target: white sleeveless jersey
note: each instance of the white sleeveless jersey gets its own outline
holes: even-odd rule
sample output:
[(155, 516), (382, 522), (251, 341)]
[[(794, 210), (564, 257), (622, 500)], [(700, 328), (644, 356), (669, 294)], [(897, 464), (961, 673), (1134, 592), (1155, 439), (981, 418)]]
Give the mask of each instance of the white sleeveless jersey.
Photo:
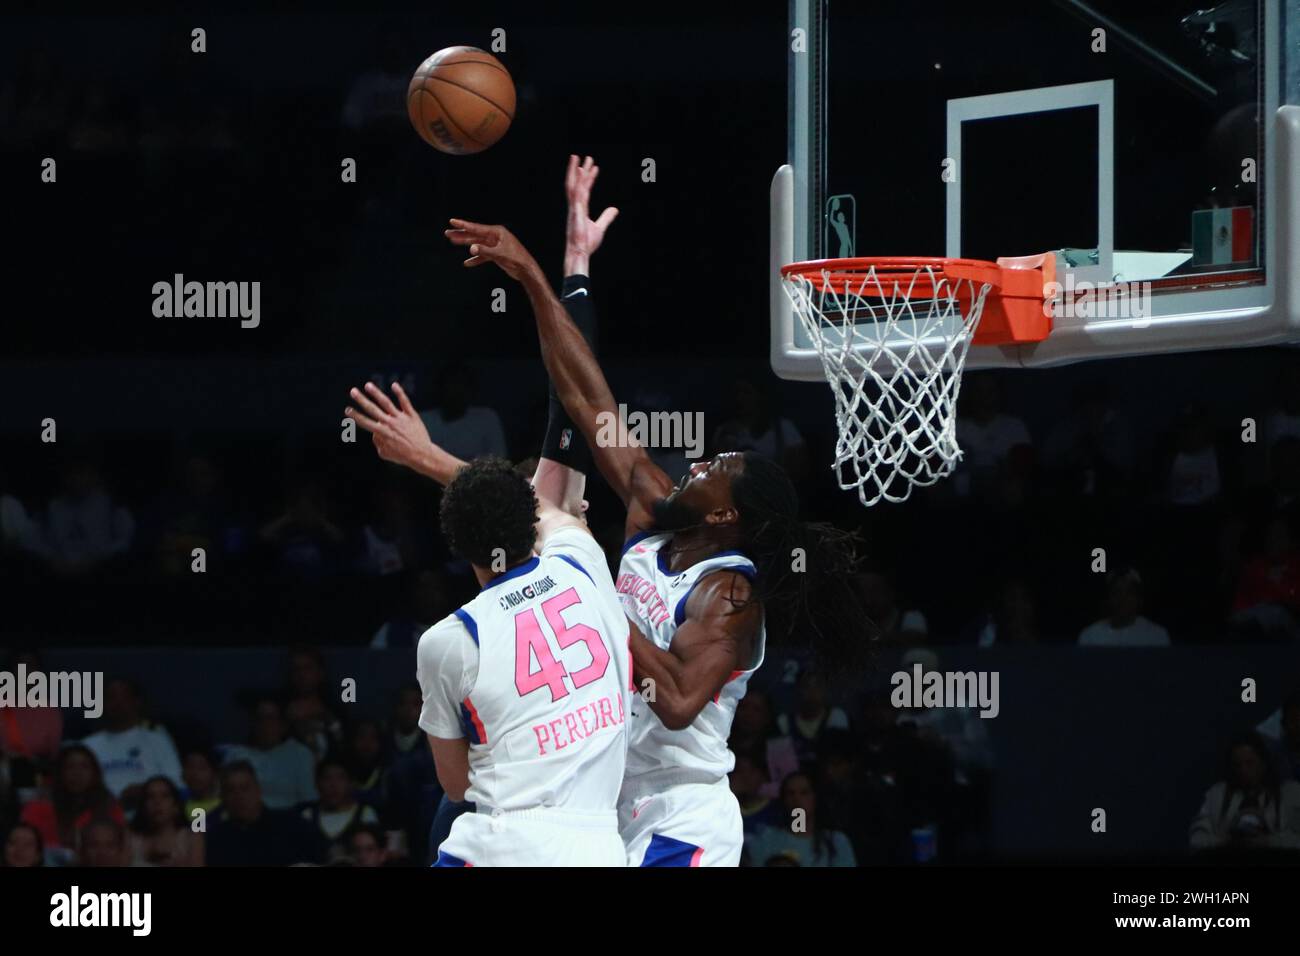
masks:
[[(751, 668), (734, 671), (715, 699), (706, 704), (689, 727), (676, 731), (667, 729), (634, 688), (629, 697), (629, 750), (626, 773), (629, 780), (646, 775), (662, 776), (665, 782), (710, 782), (725, 778), (734, 766), (734, 756), (726, 745), (737, 704), (744, 695), (749, 678), (764, 660), (765, 630), (760, 626)], [(687, 599), (702, 578), (719, 570), (733, 570), (753, 580), (756, 570), (751, 560), (735, 550), (716, 554), (674, 575), (667, 567), (672, 534), (641, 533), (626, 542), (616, 585), (628, 618), (657, 646), (668, 651), (678, 627), (684, 622)]]
[(477, 597), (424, 634), (419, 645), (417, 670), (425, 700), (420, 726), (435, 737), (468, 737), (470, 786), (466, 798), (485, 809), (516, 810), (549, 807), (586, 811), (614, 809), (626, 761), (626, 703), (630, 679), (629, 631), (601, 548), (587, 532), (567, 527), (549, 536), (540, 554), (488, 583)]

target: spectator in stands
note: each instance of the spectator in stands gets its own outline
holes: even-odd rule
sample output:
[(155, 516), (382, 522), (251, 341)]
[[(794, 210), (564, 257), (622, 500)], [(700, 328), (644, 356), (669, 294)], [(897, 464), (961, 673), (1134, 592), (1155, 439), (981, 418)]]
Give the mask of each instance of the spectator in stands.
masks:
[(368, 576), (383, 577), (397, 574), (411, 567), (418, 559), (418, 535), (412, 516), (412, 507), (403, 485), (395, 482), (386, 482), (376, 486), (372, 493), (368, 519), (362, 528), (358, 562), (360, 571)]
[(1020, 576), (1011, 576), (1004, 580), (998, 590), (993, 610), (987, 615), (977, 637), (978, 646), (1037, 644), (1040, 639), (1036, 599), (1027, 581)]
[[(63, 720), (61, 711), (56, 707), (7, 707), (0, 703), (0, 762), (7, 764), (8, 783), (17, 791), (36, 786), (38, 778), (52, 767), (58, 755), (63, 733)], [(17, 673), (19, 666), (25, 666), (29, 674), (44, 671), (43, 661), (37, 651), (23, 650), (15, 653), (3, 666), (8, 673)]]
[(1291, 512), (1300, 508), (1300, 438), (1285, 434), (1271, 445), (1269, 459), (1269, 478), (1267, 501), (1272, 510), (1279, 512)]
[(185, 799), (184, 812), (188, 821), (193, 819), (195, 810), (209, 812), (219, 804), (220, 800), (218, 785), (217, 759), (207, 748), (192, 748), (185, 753), (182, 759), (182, 778), (184, 785), (183, 795)]
[(61, 474), (62, 492), (50, 501), (47, 511), (45, 538), (51, 563), (56, 572), (68, 575), (88, 573), (128, 551), (134, 538), (135, 522), (130, 512), (116, 502), (108, 491), (98, 467), (88, 458), (77, 458), (67, 464)]
[(191, 823), (184, 810), (179, 789), (166, 777), (156, 776), (145, 782), (142, 804), (132, 823), (129, 844), (129, 865), (139, 867), (151, 866), (170, 867), (195, 867), (204, 865), (204, 841), (191, 827)]
[(349, 842), (349, 855), (354, 865), (368, 868), (383, 867), (390, 864), (390, 856), (386, 846), (385, 834), (376, 826), (363, 823), (352, 830)]
[(1242, 570), (1233, 604), (1231, 623), (1235, 631), (1245, 631), (1248, 637), (1294, 639), (1297, 631), (1297, 619), (1300, 614), (1300, 551), (1296, 548), (1289, 521), (1283, 514), (1273, 516), (1267, 523), (1261, 553), (1248, 561)]
[(289, 736), (283, 708), (275, 697), (263, 695), (254, 702), (252, 713), (252, 728), (249, 745), (228, 747), (225, 762), (248, 762), (257, 776), (259, 802), (263, 800), (271, 810), (289, 809), (318, 798), (315, 785), (315, 759), (311, 750), (299, 741)]
[[(985, 777), (992, 767), (993, 754), (988, 732), (988, 720), (979, 716), (979, 702), (970, 700), (965, 706), (902, 708), (897, 712), (896, 723), (900, 726), (910, 724), (916, 727), (922, 743), (937, 745), (945, 749), (952, 759), (956, 784), (963, 786)], [(942, 671), (938, 654), (931, 649), (913, 649), (905, 653), (900, 660), (900, 669), (910, 674), (916, 664), (921, 664), (922, 674)]]
[(870, 570), (861, 574), (860, 579), (863, 601), (871, 622), (876, 628), (881, 642), (893, 644), (912, 644), (925, 642), (928, 631), (928, 624), (923, 614), (915, 609), (905, 610), (898, 604), (896, 587), (892, 576), (882, 570)]
[(1280, 735), (1270, 743), (1280, 779), (1300, 782), (1300, 687), (1287, 696), (1281, 707)]
[(363, 718), (351, 722), (345, 733), (344, 743), (340, 751), (340, 758), (347, 767), (355, 786), (357, 799), (372, 806), (383, 809), (383, 786), (389, 758), (385, 751), (383, 727), (378, 720)]
[(7, 553), (22, 552), (34, 555), (41, 555), (45, 553), (45, 545), (40, 525), (29, 513), (19, 498), (8, 492), (9, 488), (6, 474), (0, 469), (0, 555)]
[(82, 832), (78, 864), (90, 868), (121, 867), (129, 865), (127, 849), (126, 829), (123, 824), (113, 819), (100, 817), (90, 822)]
[(303, 578), (315, 578), (338, 568), (346, 536), (331, 516), (329, 503), (324, 489), (319, 483), (309, 480), (300, 484), (291, 494), (288, 508), (262, 526), (258, 535), (274, 552), (281, 568)]
[(417, 683), (411, 682), (397, 692), (388, 744), (394, 757), (385, 778), (383, 804), (387, 817), (387, 825), (403, 834), (406, 852), (414, 859), (423, 860), (426, 854), (426, 842), (433, 816), (441, 795), (434, 762), (424, 731), (417, 726), (423, 703), (421, 691)]
[(778, 715), (777, 726), (781, 734), (792, 738), (801, 767), (808, 769), (815, 765), (817, 758), (817, 747), (823, 733), (829, 729), (849, 729), (848, 715), (839, 707), (828, 702), (822, 677), (815, 668), (807, 668), (800, 674), (796, 687), (794, 706), (792, 711)]
[(1300, 849), (1300, 784), (1294, 780), (1281, 780), (1265, 742), (1257, 733), (1249, 732), (1236, 737), (1228, 750), (1224, 778), (1210, 787), (1200, 810), (1191, 826), (1190, 845), (1193, 850), (1230, 847), (1238, 848)]
[(340, 742), (342, 725), (333, 705), (338, 698), (337, 688), (332, 694), (323, 656), (319, 648), (308, 645), (299, 645), (289, 650), (287, 684), (285, 690), (286, 714), (292, 736), (310, 749), (317, 761)]
[(788, 734), (781, 734), (767, 693), (758, 688), (750, 687), (737, 705), (729, 740), (729, 747), (735, 754), (746, 753), (758, 761), (763, 772), (764, 780), (760, 786), (760, 794), (773, 799), (778, 795), (781, 781), (789, 774), (799, 769), (799, 756), (794, 743)]
[(963, 461), (954, 475), (955, 489), (959, 495), (985, 497), (998, 491), (998, 481), (1013, 449), (1032, 445), (1030, 434), (1023, 420), (1002, 411), (998, 380), (990, 374), (968, 376), (962, 387), (956, 429), (958, 442), (963, 452)]
[(323, 848), (318, 834), (293, 811), (272, 809), (264, 802), (256, 771), (248, 761), (239, 760), (223, 766), (220, 774), (221, 804), (210, 818), (206, 844), (206, 860), (208, 866), (286, 866), (298, 863), (320, 863), (323, 857)]
[(413, 579), (409, 601), (409, 607), (392, 617), (381, 626), (370, 642), (370, 647), (375, 649), (409, 647), (415, 647), (423, 633), (452, 611), (442, 573), (430, 567), (419, 572)]
[(473, 374), (469, 367), (460, 363), (452, 363), (441, 369), (436, 386), (436, 402), (434, 407), (419, 413), (432, 441), (457, 457), (466, 460), (488, 455), (508, 457), (504, 433), (498, 413), (489, 407), (469, 404), (473, 386)]
[(39, 830), (30, 824), (19, 823), (10, 828), (5, 839), (0, 865), (5, 867), (22, 868), (39, 867), (44, 865), (44, 850), (43, 841)]
[(317, 766), (317, 785), (321, 799), (302, 805), (298, 814), (318, 832), (326, 848), (325, 862), (332, 862), (349, 854), (351, 837), (357, 828), (363, 825), (378, 825), (378, 816), (373, 807), (359, 802), (356, 798), (355, 781), (346, 765), (338, 759), (327, 757)]
[(108, 681), (105, 691), (103, 718), (105, 729), (88, 736), (83, 742), (96, 756), (102, 768), (106, 784), (130, 814), (139, 805), (144, 782), (155, 775), (163, 776), (179, 787), (181, 780), (180, 761), (171, 738), (165, 729), (145, 721), (142, 692), (136, 683), (123, 677)]
[(712, 447), (715, 453), (730, 451), (753, 451), (782, 465), (791, 479), (797, 483), (804, 479), (808, 472), (808, 453), (804, 438), (792, 422), (778, 413), (778, 404), (770, 386), (757, 384), (749, 379), (739, 379), (734, 383), (731, 398), (731, 415), (713, 434)]
[(794, 856), (800, 866), (836, 867), (851, 867), (856, 865), (853, 849), (846, 834), (818, 826), (816, 797), (811, 779), (806, 773), (795, 773), (784, 779), (781, 789), (781, 801), (785, 812), (780, 824), (764, 827), (746, 841), (750, 859), (765, 866), (772, 857), (787, 854)]
[(1073, 395), (1073, 407), (1070, 413), (1051, 428), (1044, 443), (1043, 458), (1045, 467), (1059, 476), (1068, 490), (1084, 496), (1111, 496), (1128, 490), (1136, 464), (1132, 432), (1126, 417), (1112, 398), (1107, 383), (1096, 379), (1076, 388)]
[(763, 756), (743, 752), (735, 753), (735, 763), (729, 777), (730, 788), (739, 803), (744, 834), (748, 836), (754, 834), (760, 827), (782, 823), (779, 807), (775, 800), (765, 792), (769, 782)]
[(1192, 506), (1206, 504), (1217, 499), (1222, 492), (1222, 476), (1219, 454), (1215, 444), (1213, 424), (1207, 411), (1198, 405), (1183, 409), (1176, 430), (1174, 451), (1166, 473), (1166, 496), (1169, 503), (1176, 506)]
[(1138, 647), (1169, 647), (1170, 639), (1166, 629), (1142, 616), (1143, 592), (1141, 577), (1134, 568), (1110, 573), (1107, 580), (1106, 616), (1085, 628), (1077, 639), (1079, 646)]
[(55, 768), (49, 798), (32, 799), (21, 808), (21, 820), (37, 829), (52, 863), (68, 863), (80, 842), (80, 833), (94, 818), (107, 817), (124, 825), (125, 819), (121, 807), (106, 786), (98, 761), (93, 751), (80, 744), (66, 746), (60, 753)]
[(1292, 366), (1279, 375), (1276, 384), (1276, 405), (1266, 417), (1263, 436), (1270, 448), (1281, 438), (1286, 437), (1300, 439), (1300, 377)]
[(220, 472), (212, 459), (202, 453), (189, 453), (179, 465), (172, 486), (163, 492), (152, 517), (152, 543), (158, 567), (166, 575), (189, 575), (191, 570), (193, 548), (202, 548), (210, 557), (241, 548), (240, 533), (231, 506), (223, 490)]

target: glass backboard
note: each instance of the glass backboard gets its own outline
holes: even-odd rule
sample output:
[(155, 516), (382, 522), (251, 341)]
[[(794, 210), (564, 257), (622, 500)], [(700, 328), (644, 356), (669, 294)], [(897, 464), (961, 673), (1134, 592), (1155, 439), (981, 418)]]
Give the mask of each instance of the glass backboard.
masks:
[(1100, 357), (1290, 341), (1300, 331), (1300, 0), (988, 0), (979, 4), (790, 0), (788, 162), (774, 178), (772, 196), (772, 361), (779, 375), (799, 379), (820, 378), (820, 363), (793, 316), (775, 271), (787, 261), (860, 256), (942, 256), (984, 259), (1054, 252), (1060, 293), (1052, 304), (1054, 331), (1040, 344), (972, 348), (967, 367), (1043, 365)]

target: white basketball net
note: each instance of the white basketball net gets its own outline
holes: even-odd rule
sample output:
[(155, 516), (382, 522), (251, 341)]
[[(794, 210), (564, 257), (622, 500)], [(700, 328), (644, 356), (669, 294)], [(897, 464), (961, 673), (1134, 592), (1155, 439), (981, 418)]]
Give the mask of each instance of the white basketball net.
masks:
[(928, 486), (951, 474), (962, 454), (956, 439), (955, 414), (963, 366), (990, 284), (947, 277), (939, 267), (918, 265), (901, 272), (894, 267), (878, 276), (875, 266), (854, 270), (835, 269), (812, 275), (790, 274), (784, 278), (783, 285), (822, 361), (824, 372), (835, 396), (838, 437), (833, 467), (842, 490), (856, 489), (863, 504), (869, 507), (882, 499), (896, 503), (906, 500), (915, 486)]

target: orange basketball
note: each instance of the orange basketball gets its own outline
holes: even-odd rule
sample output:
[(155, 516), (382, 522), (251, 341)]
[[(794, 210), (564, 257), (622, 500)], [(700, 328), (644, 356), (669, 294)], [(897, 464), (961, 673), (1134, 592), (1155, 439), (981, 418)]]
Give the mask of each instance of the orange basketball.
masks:
[(514, 117), (516, 102), (515, 88), (510, 74), (494, 56), (480, 49), (468, 46), (454, 46), (438, 51), (422, 63), (413, 76), (408, 88), (407, 103), (410, 120), (423, 139), (442, 152), (456, 155), (477, 153), (497, 142), (507, 131)]

